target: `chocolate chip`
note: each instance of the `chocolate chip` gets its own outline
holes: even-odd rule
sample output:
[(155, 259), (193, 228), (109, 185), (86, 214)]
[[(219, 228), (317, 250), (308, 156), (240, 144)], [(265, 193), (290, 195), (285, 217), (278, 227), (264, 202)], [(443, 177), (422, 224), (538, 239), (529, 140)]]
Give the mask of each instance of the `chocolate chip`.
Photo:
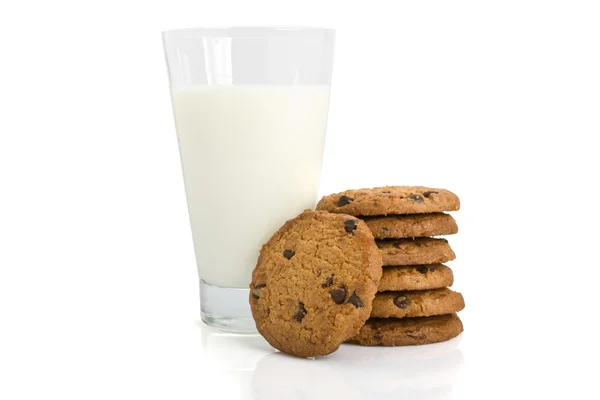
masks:
[(438, 192), (436, 191), (426, 191), (422, 194), (427, 198), (430, 198), (428, 197), (432, 194), (438, 194)]
[(383, 191), (380, 193), (387, 194), (392, 193), (389, 191)]
[(298, 308), (298, 312), (296, 313), (295, 318), (298, 322), (301, 322), (307, 312), (305, 308), (304, 307), (304, 303), (300, 302), (299, 303)]
[(428, 271), (429, 270), (428, 267), (424, 266), (419, 266), (416, 270), (422, 274), (426, 274)]
[(341, 304), (344, 302), (346, 295), (346, 289), (342, 287), (343, 288), (338, 288), (331, 291), (330, 292), (331, 296), (333, 300), (336, 304)]
[(377, 341), (381, 341), (383, 337), (381, 333), (377, 333), (373, 335), (373, 339)]
[(284, 249), (283, 255), (286, 259), (290, 260), (295, 254), (295, 252), (294, 250), (286, 249), (285, 251)]
[(393, 247), (398, 248), (400, 248), (402, 243), (400, 242), (395, 242), (393, 245)]
[(418, 194), (413, 194), (408, 197), (412, 202), (417, 203), (424, 203), (424, 200), (422, 196)]
[(337, 205), (339, 207), (341, 207), (350, 204), (354, 199), (346, 195), (342, 195), (339, 199)]
[(359, 308), (364, 306), (364, 304), (361, 299), (357, 296), (355, 292), (349, 297), (347, 303), (350, 303), (356, 307)]
[(393, 299), (393, 303), (398, 307), (401, 308), (405, 308), (409, 306), (410, 302), (409, 298), (407, 296), (403, 295), (399, 295)]
[(322, 287), (325, 288), (330, 286), (333, 285), (333, 275), (327, 278), (324, 284), (322, 284)]
[(345, 228), (346, 232), (351, 233), (358, 228), (356, 224), (358, 222), (355, 220), (346, 220), (344, 223)]
[[(266, 285), (265, 283), (261, 283), (263, 284), (258, 284), (254, 286), (254, 290), (261, 289), (267, 286)], [(261, 297), (255, 293), (252, 293), (252, 297), (257, 300)]]

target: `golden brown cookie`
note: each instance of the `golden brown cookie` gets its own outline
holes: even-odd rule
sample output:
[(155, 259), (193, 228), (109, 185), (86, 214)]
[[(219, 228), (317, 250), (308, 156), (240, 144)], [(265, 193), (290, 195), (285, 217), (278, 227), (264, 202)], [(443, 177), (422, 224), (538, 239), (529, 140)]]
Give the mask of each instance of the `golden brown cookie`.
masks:
[(376, 239), (403, 238), (408, 238), (434, 236), (454, 234), (458, 232), (458, 227), (455, 220), (451, 215), (443, 213), (431, 213), (427, 214), (394, 215), (379, 217), (368, 217), (362, 218), (368, 226)]
[(442, 264), (432, 264), (430, 265), (402, 266), (385, 267), (378, 288), (378, 292), (391, 291), (416, 290), (434, 289), (452, 286), (454, 280), (452, 270), (448, 267)]
[(306, 210), (300, 215), (284, 224), (262, 248), (250, 284), (250, 306), (258, 330), (272, 346), (284, 352), (302, 357), (310, 357), (328, 354), (336, 350), (343, 341), (356, 334), (370, 315), (373, 301), (381, 275), (381, 254), (368, 227), (360, 220), (353, 216)]
[(411, 214), (428, 213), (459, 210), (460, 206), (459, 198), (453, 193), (447, 190), (420, 186), (388, 186), (368, 189), (349, 190), (323, 197), (317, 205), (317, 209), (337, 213), (343, 213), (358, 216), (367, 216), (397, 214)]
[(376, 318), (392, 318), (417, 317), (447, 314), (457, 312), (463, 309), (465, 305), (462, 294), (446, 288), (416, 291), (383, 292), (377, 294), (373, 302), (371, 317)]
[(378, 240), (377, 245), (382, 252), (383, 262), (384, 266), (392, 266), (415, 265), (441, 263), (450, 261), (456, 258), (455, 254), (448, 243), (447, 239), (421, 238), (413, 238), (415, 239)]
[(348, 343), (352, 343), (367, 346), (404, 346), (428, 344), (445, 341), (453, 338), (459, 335), (463, 330), (463, 326), (461, 321), (457, 315), (453, 314), (441, 315), (426, 317), (405, 318), (399, 319), (379, 319), (375, 318), (369, 319), (361, 329), (359, 333), (346, 341)]

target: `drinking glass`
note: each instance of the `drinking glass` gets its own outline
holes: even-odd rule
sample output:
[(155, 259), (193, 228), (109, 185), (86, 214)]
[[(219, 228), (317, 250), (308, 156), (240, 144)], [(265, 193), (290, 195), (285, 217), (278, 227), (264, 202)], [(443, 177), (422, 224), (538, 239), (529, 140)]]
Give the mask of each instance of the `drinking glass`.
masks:
[(305, 209), (314, 207), (318, 194), (328, 111), (335, 34), (333, 30), (312, 28), (250, 27), (174, 30), (163, 32), (163, 40), (170, 81), (171, 96), (200, 285), (201, 319), (209, 325), (234, 332), (256, 332), (249, 306), (249, 282), (261, 247), (285, 221), (294, 217)]

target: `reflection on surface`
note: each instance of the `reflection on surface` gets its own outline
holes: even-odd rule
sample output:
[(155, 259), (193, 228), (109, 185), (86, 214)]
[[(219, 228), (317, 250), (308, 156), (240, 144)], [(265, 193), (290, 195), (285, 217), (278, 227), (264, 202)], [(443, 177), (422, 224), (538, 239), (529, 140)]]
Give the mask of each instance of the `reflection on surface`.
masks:
[(452, 399), (452, 388), (462, 367), (463, 355), (458, 346), (463, 335), (449, 341), (432, 345), (401, 347), (364, 347), (352, 345), (342, 345), (338, 351), (330, 356), (313, 359), (301, 359), (274, 351), (261, 336), (234, 335), (203, 327), (202, 332), (202, 341), (205, 354), (213, 365), (229, 376), (237, 394), (237, 398), (263, 400), (278, 399), (327, 399), (338, 398), (346, 400), (361, 399)]
[(447, 399), (452, 397), (452, 385), (463, 364), (463, 354), (457, 347), (460, 337), (447, 342), (438, 344), (415, 347), (364, 347), (348, 345), (342, 346), (339, 351), (327, 357), (315, 359), (299, 359), (280, 353), (270, 354), (261, 359), (257, 365), (252, 381), (254, 398), (262, 400), (273, 399), (323, 399), (340, 398), (349, 399)]
[(259, 334), (234, 334), (218, 330), (210, 327), (202, 323), (201, 327), (202, 335), (202, 345), (204, 350), (204, 354), (214, 366), (231, 370), (248, 370), (253, 371), (258, 361), (266, 354), (272, 353), (274, 350)]
[(201, 336), (204, 361), (209, 363), (211, 369), (228, 383), (220, 391), (223, 399), (252, 399), (251, 382), (256, 365), (262, 357), (274, 351), (260, 335), (248, 335), (227, 333), (210, 327), (200, 322), (201, 328)]

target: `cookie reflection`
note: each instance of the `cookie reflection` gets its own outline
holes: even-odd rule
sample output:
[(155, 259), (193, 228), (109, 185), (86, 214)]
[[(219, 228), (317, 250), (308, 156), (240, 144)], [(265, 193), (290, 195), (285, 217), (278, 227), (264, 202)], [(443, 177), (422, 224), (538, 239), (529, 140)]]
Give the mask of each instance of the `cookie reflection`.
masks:
[(451, 399), (453, 386), (461, 370), (464, 361), (462, 352), (457, 347), (462, 335), (447, 342), (428, 345), (390, 348), (391, 347), (365, 347), (353, 345), (344, 345), (335, 353), (329, 356), (315, 359), (300, 359), (280, 353), (275, 353), (264, 356), (258, 363), (251, 382), (253, 398), (258, 400), (283, 399), (320, 399), (343, 398), (348, 400), (355, 399)]
[(341, 371), (336, 370), (326, 362), (324, 358), (312, 359), (298, 358), (278, 352), (266, 356), (260, 360), (256, 367), (252, 381), (252, 389), (253, 399), (272, 400), (328, 399), (326, 400), (337, 399), (351, 400), (360, 398), (353, 388), (349, 386)]

